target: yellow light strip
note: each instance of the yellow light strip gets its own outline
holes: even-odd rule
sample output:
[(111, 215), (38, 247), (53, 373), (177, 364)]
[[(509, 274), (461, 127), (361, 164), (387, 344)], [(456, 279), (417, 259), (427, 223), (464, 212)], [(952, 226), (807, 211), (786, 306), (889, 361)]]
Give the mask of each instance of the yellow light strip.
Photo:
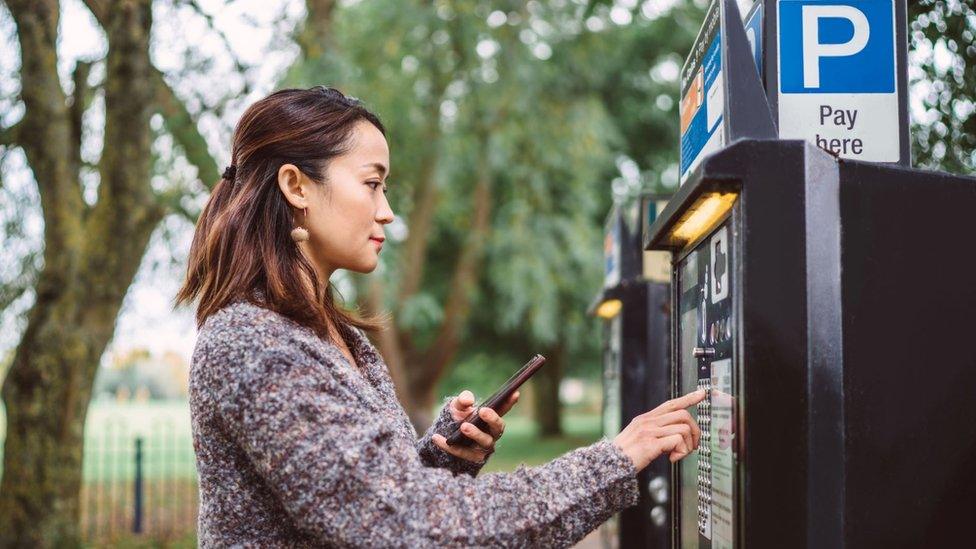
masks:
[(596, 310), (596, 315), (601, 318), (609, 320), (618, 315), (622, 308), (622, 302), (618, 299), (610, 299), (601, 303)]
[(672, 239), (680, 241), (684, 245), (696, 240), (715, 226), (721, 217), (731, 209), (737, 197), (737, 193), (726, 193), (712, 192), (704, 195), (694, 204), (672, 230), (671, 235)]

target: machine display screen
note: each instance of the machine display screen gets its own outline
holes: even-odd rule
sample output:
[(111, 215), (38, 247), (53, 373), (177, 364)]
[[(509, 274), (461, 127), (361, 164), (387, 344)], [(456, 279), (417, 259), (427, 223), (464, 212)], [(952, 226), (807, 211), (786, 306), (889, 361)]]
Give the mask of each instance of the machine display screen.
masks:
[(692, 412), (702, 431), (702, 440), (698, 451), (680, 462), (678, 469), (678, 518), (679, 546), (684, 547), (735, 548), (736, 516), (735, 495), (736, 463), (734, 394), (736, 394), (734, 344), (735, 327), (733, 309), (734, 285), (732, 263), (734, 255), (732, 222), (727, 221), (704, 240), (677, 265), (679, 296), (679, 342), (676, 387), (680, 395), (698, 388), (706, 388), (709, 396)]

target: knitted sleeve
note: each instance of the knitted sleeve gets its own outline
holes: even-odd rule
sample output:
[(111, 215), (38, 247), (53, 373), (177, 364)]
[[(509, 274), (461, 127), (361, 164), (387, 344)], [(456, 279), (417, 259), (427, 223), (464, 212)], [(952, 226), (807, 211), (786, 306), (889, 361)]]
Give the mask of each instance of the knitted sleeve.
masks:
[(438, 545), (491, 546), (570, 546), (617, 512), (637, 502), (636, 471), (631, 461), (607, 439), (570, 452), (547, 464), (506, 473), (490, 473), (476, 477), (456, 474), (447, 469), (426, 466), (413, 441), (400, 435), (373, 414), (363, 414), (356, 396), (340, 378), (324, 378), (306, 365), (307, 357), (293, 348), (271, 346), (249, 355), (247, 361), (210, 365), (222, 370), (212, 377), (218, 414), (227, 433), (243, 450), (252, 466), (279, 500), (296, 527), (322, 544), (346, 546), (411, 547)]
[(434, 422), (424, 435), (417, 442), (416, 449), (425, 466), (445, 468), (455, 474), (466, 474), (473, 477), (481, 470), (494, 450), (485, 455), (484, 459), (480, 462), (475, 463), (452, 455), (442, 450), (433, 443), (432, 435), (436, 433), (446, 436), (457, 423), (451, 415), (449, 407), (451, 400), (455, 397), (447, 397), (441, 410)]

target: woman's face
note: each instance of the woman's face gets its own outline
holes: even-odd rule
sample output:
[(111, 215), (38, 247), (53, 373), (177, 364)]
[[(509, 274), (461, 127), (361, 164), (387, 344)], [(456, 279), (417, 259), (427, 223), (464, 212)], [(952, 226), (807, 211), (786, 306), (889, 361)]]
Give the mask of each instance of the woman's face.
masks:
[[(279, 185), (290, 203), (298, 210), (295, 218), (296, 226), (303, 226), (308, 230), (309, 240), (298, 243), (322, 276), (328, 278), (337, 268), (366, 273), (375, 270), (384, 238), (384, 225), (393, 221), (394, 216), (385, 194), (385, 181), (389, 174), (389, 150), (385, 137), (375, 126), (364, 120), (356, 124), (350, 137), (347, 153), (331, 159), (327, 167), (325, 184), (315, 184), (292, 165), (287, 164), (279, 170)], [(307, 207), (307, 216), (299, 210)]]

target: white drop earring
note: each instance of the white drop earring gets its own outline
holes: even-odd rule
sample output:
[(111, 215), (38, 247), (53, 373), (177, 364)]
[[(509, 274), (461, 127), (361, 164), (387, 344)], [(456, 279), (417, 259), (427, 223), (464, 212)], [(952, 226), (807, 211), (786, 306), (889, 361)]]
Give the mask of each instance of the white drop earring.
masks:
[[(290, 233), (292, 240), (297, 243), (309, 240), (309, 234), (306, 228), (302, 226), (294, 227)], [(303, 212), (305, 224), (307, 224), (307, 208), (303, 208)]]

